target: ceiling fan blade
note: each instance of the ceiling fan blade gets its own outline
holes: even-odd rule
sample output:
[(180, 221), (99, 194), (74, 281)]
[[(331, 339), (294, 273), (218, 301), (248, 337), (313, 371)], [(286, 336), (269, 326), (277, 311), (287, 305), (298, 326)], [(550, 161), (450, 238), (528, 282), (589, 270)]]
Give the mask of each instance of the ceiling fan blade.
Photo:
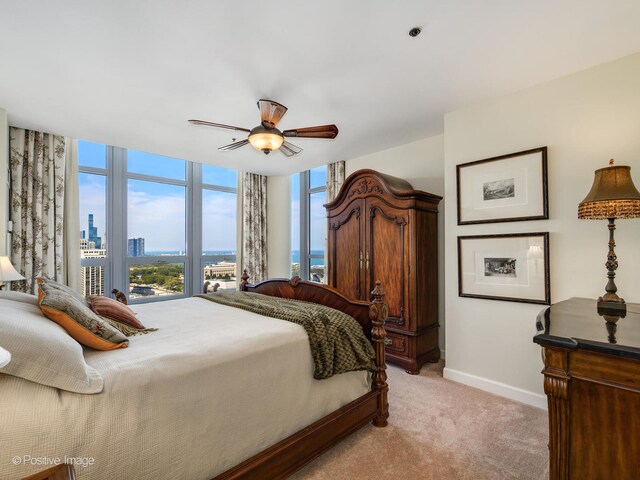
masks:
[(318, 126), (294, 129), (285, 130), (282, 132), (285, 137), (296, 137), (313, 138), (332, 139), (337, 136), (339, 131), (336, 125), (325, 125), (321, 126)]
[(275, 128), (278, 123), (288, 110), (285, 106), (275, 101), (264, 99), (260, 99), (257, 103), (261, 116), (261, 121), (263, 126), (270, 129)]
[(249, 143), (249, 140), (245, 139), (245, 140), (238, 141), (218, 148), (219, 151), (225, 151), (234, 150), (243, 146)]
[(286, 156), (289, 157), (295, 156), (303, 151), (304, 150), (294, 145), (289, 142), (285, 141), (281, 146), (279, 150)]
[(249, 132), (251, 131), (249, 129), (228, 125), (205, 121), (201, 120), (191, 119), (187, 122), (194, 125), (200, 125), (209, 126), (227, 129), (238, 131)]

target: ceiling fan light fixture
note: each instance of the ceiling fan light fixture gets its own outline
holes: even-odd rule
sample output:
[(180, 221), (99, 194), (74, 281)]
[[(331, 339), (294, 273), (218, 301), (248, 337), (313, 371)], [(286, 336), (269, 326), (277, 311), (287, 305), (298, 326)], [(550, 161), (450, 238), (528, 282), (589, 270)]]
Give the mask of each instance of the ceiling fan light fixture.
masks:
[(267, 154), (280, 148), (284, 141), (284, 137), (280, 131), (276, 128), (268, 129), (261, 125), (260, 125), (251, 130), (248, 139), (251, 144), (255, 149)]
[(334, 139), (338, 134), (338, 128), (333, 124), (293, 129), (279, 130), (276, 126), (287, 111), (287, 107), (277, 102), (265, 99), (260, 99), (257, 104), (261, 118), (261, 124), (251, 130), (230, 125), (194, 119), (188, 120), (190, 124), (220, 128), (248, 133), (248, 138), (238, 141), (233, 137), (233, 143), (219, 147), (217, 151), (228, 151), (240, 148), (250, 143), (257, 150), (261, 151), (266, 155), (277, 149), (287, 157), (292, 157), (301, 153), (302, 149), (285, 140), (285, 137), (295, 137), (325, 139)]

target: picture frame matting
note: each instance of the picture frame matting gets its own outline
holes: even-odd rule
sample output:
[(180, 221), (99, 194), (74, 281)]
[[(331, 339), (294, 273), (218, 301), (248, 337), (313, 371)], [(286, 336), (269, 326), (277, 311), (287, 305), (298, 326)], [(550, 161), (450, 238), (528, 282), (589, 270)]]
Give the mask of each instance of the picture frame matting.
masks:
[(547, 146), (456, 165), (457, 203), (457, 217), (458, 225), (464, 225), (549, 219), (548, 193)]
[(466, 297), (546, 305), (550, 305), (549, 232), (535, 232), (533, 233), (522, 233), (458, 236), (458, 289), (460, 297)]

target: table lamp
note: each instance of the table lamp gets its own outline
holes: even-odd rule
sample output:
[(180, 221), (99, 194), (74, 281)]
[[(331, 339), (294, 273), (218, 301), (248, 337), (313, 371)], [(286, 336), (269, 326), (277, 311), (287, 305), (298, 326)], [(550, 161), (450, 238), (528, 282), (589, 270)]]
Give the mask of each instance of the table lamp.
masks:
[(615, 282), (615, 272), (618, 266), (617, 257), (614, 250), (615, 246), (614, 236), (615, 226), (615, 219), (640, 218), (640, 194), (634, 185), (630, 173), (630, 167), (614, 165), (613, 158), (607, 167), (596, 170), (593, 184), (590, 191), (586, 197), (579, 205), (578, 218), (583, 219), (607, 219), (609, 232), (608, 252), (606, 264), (608, 281), (605, 288), (606, 293), (598, 299), (598, 308), (602, 308), (616, 311), (626, 311), (626, 305), (623, 299), (617, 295), (617, 288)]
[(0, 368), (1, 368), (7, 365), (11, 360), (11, 354), (6, 350), (1, 347), (0, 348)]
[(19, 274), (15, 269), (7, 256), (0, 256), (0, 291), (6, 282), (21, 280), (25, 280), (25, 277)]

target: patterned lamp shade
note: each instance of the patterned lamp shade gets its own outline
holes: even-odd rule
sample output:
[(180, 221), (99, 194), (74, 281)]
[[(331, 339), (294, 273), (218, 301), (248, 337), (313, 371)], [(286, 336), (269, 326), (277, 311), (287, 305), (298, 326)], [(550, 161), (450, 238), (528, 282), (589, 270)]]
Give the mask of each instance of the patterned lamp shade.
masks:
[(640, 217), (640, 194), (634, 185), (630, 173), (630, 166), (613, 166), (613, 160), (610, 160), (610, 166), (596, 170), (593, 184), (590, 191), (586, 197), (579, 205), (578, 218), (585, 219), (635, 218)]

